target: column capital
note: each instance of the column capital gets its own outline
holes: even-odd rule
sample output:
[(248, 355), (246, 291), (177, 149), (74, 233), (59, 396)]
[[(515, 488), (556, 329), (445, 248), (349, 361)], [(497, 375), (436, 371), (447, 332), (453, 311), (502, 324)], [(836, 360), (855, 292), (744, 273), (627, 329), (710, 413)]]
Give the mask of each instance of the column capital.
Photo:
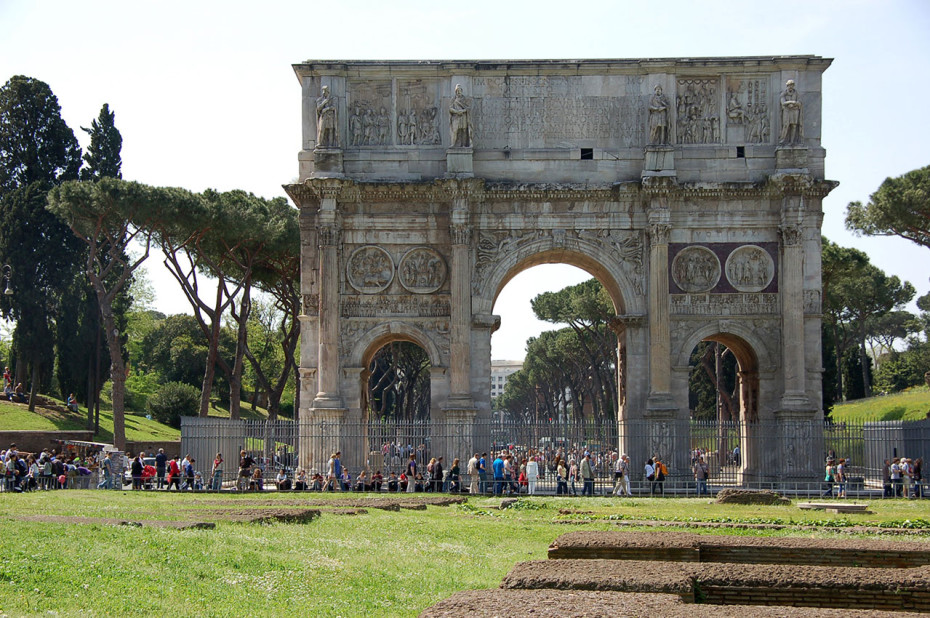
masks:
[(452, 223), (450, 226), (451, 245), (462, 245), (467, 246), (471, 244), (472, 230), (471, 228), (467, 223), (462, 222), (458, 223)]
[(778, 231), (784, 246), (798, 246), (801, 244), (802, 236), (802, 226), (798, 223), (782, 223), (779, 227)]

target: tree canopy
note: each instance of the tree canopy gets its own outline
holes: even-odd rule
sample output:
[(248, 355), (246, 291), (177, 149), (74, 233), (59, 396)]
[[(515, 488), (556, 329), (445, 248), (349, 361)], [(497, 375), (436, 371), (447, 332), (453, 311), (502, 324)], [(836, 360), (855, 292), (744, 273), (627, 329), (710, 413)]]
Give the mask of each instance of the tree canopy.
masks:
[(896, 235), (930, 249), (930, 165), (909, 172), (899, 177), (886, 179), (865, 205), (858, 201), (849, 204), (846, 219), (846, 227), (855, 232), (870, 235)]
[(62, 181), (77, 178), (81, 164), (81, 149), (72, 131), (62, 118), (59, 103), (48, 84), (30, 77), (14, 76), (0, 88), (0, 194), (36, 182), (56, 184)]

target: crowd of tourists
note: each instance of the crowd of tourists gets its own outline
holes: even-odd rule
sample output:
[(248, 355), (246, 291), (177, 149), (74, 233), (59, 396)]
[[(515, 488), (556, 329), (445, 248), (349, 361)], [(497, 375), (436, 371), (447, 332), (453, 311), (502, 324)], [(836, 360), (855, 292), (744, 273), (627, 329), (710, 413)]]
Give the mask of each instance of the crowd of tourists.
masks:
[(44, 450), (40, 454), (20, 452), (15, 443), (8, 448), (0, 451), (0, 490), (18, 492), (37, 490), (53, 490), (73, 488), (89, 488), (96, 471), (96, 462), (73, 455)]

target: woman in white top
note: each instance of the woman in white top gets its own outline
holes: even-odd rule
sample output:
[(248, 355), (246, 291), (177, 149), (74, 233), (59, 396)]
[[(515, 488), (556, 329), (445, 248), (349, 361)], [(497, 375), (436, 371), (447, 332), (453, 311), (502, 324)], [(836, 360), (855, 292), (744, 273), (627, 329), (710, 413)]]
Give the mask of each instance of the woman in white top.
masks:
[(535, 493), (536, 486), (539, 473), (538, 465), (534, 457), (531, 457), (526, 464), (526, 475), (528, 486), (528, 495), (534, 495)]
[(647, 481), (651, 483), (651, 487), (650, 490), (651, 494), (654, 494), (656, 489), (655, 474), (655, 468), (653, 464), (653, 460), (651, 458), (646, 461), (644, 470), (644, 474)]

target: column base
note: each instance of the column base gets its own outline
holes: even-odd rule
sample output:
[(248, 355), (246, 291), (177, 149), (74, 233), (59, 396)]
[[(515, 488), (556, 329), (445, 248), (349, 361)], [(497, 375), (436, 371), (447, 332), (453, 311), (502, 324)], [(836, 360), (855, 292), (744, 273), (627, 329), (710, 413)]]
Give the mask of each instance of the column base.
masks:
[(337, 178), (344, 178), (344, 170), (343, 151), (340, 149), (324, 149), (320, 148), (313, 151), (314, 168), (313, 177)]
[(677, 408), (673, 398), (670, 393), (652, 393), (647, 397), (646, 405), (645, 416), (650, 417), (671, 417), (675, 415)]
[(450, 177), (474, 177), (473, 162), (473, 148), (450, 148), (447, 152), (447, 164), (446, 175)]
[(644, 165), (643, 176), (675, 176), (675, 151), (674, 147), (668, 146), (647, 146), (645, 149), (645, 161)]
[(475, 419), (478, 413), (477, 408), (460, 408), (444, 407), (444, 430), (439, 453), (446, 456), (446, 464), (450, 469), (454, 459), (459, 458), (460, 462), (466, 462), (474, 453)]
[(787, 415), (799, 414), (803, 416), (807, 416), (813, 412), (809, 399), (805, 393), (795, 392), (787, 392), (783, 394), (780, 403), (780, 410), (775, 414), (783, 413)]
[(808, 173), (808, 162), (809, 148), (801, 145), (786, 145), (776, 147), (775, 151), (776, 159), (776, 170), (781, 171), (792, 171)]
[(344, 409), (344, 404), (342, 399), (340, 396), (327, 393), (319, 392), (310, 404), (310, 409)]

